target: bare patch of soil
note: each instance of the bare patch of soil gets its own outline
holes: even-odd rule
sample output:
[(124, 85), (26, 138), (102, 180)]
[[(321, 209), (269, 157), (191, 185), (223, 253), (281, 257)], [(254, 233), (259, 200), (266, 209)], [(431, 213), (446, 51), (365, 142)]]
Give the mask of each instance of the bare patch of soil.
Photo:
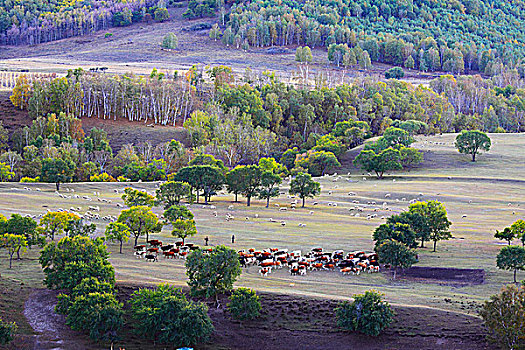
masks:
[(29, 297), (25, 304), (24, 313), (29, 323), (37, 334), (35, 337), (34, 350), (59, 349), (85, 349), (92, 348), (93, 344), (88, 341), (85, 336), (80, 333), (72, 331), (65, 323), (65, 317), (56, 313), (54, 309), (57, 302), (56, 297), (58, 292), (52, 290), (42, 289), (36, 289)]
[(438, 282), (443, 282), (461, 285), (481, 284), (484, 283), (485, 277), (485, 271), (482, 269), (467, 269), (451, 268), (429, 267), (414, 266), (405, 270), (399, 275), (405, 278), (429, 282), (429, 280), (434, 280)]

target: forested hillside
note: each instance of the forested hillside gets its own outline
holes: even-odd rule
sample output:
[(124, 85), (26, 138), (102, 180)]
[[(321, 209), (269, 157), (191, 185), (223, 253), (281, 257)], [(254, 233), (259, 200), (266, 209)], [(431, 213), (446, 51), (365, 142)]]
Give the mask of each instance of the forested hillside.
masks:
[(162, 2), (160, 8), (158, 0), (115, 0), (103, 1), (95, 0), (91, 1), (87, 0), (0, 0), (0, 43), (13, 45), (26, 44), (37, 44), (69, 37), (89, 34), (99, 30), (104, 30), (113, 26), (125, 26), (140, 21), (163, 20), (167, 16), (166, 2)]
[(525, 51), (525, 7), (523, 1), (440, 0), (436, 1), (346, 0), (337, 1), (325, 0), (298, 1), (293, 0), (269, 0), (265, 1), (246, 1), (233, 5), (221, 32), (224, 44), (245, 48), (278, 45), (306, 45), (310, 47), (328, 47), (339, 44), (347, 46), (339, 48), (340, 53), (333, 61), (341, 65), (345, 54), (354, 55), (355, 59), (348, 58), (349, 65), (356, 64), (362, 57), (361, 52), (349, 52), (356, 47), (367, 52), (371, 60), (426, 71), (442, 70), (457, 73), (468, 71), (477, 71), (490, 75), (501, 73), (505, 66), (518, 67), (522, 76), (525, 72), (522, 62)]

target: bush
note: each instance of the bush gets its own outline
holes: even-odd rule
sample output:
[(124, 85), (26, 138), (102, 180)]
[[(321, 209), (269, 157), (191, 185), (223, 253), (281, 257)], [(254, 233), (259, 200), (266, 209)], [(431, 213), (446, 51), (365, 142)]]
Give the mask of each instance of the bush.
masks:
[(64, 289), (71, 290), (81, 282), (84, 278), (95, 277), (100, 281), (108, 282), (114, 284), (115, 279), (114, 274), (114, 270), (108, 260), (108, 254), (103, 239), (99, 238), (92, 240), (90, 238), (82, 236), (76, 236), (74, 237), (64, 237), (57, 243), (51, 242), (46, 245), (42, 251), (39, 260), (44, 272), (46, 276), (44, 282), (48, 288)]
[(73, 330), (88, 332), (90, 337), (95, 340), (108, 340), (113, 341), (117, 339), (117, 333), (123, 325), (122, 313), (122, 304), (118, 302), (113, 294), (95, 292), (77, 297), (71, 304), (68, 310), (68, 314), (66, 318), (66, 324), (70, 326)]
[(480, 314), (484, 321), (486, 327), (490, 330), (492, 334), (490, 338), (493, 342), (497, 343), (504, 349), (525, 349), (525, 337), (523, 331), (525, 328), (525, 288), (512, 285), (508, 285), (502, 289), (501, 293), (496, 295), (491, 296), (490, 300), (485, 302), (481, 309)]
[(259, 298), (254, 290), (246, 288), (239, 288), (234, 290), (230, 298), (230, 302), (228, 305), (228, 309), (234, 318), (241, 320), (252, 320), (257, 318), (260, 316), (261, 306)]
[(399, 79), (404, 77), (404, 72), (402, 68), (398, 67), (393, 67), (386, 71), (385, 72), (385, 78), (388, 79)]
[(155, 21), (162, 22), (167, 21), (169, 18), (170, 17), (167, 9), (165, 8), (157, 8), (154, 13), (154, 17)]
[(70, 294), (59, 294), (57, 304), (55, 308), (56, 312), (62, 314), (67, 315), (72, 304), (76, 298), (92, 293), (105, 293), (109, 294), (114, 293), (114, 287), (111, 283), (105, 282), (101, 282), (96, 278), (90, 277), (84, 279), (76, 286), (72, 290)]
[(113, 176), (110, 175), (104, 172), (104, 173), (94, 175), (90, 176), (90, 181), (93, 182), (116, 182), (116, 181)]
[(140, 289), (133, 293), (130, 303), (132, 315), (136, 322), (136, 330), (138, 334), (144, 337), (151, 338), (162, 343), (168, 343), (176, 347), (189, 346), (205, 341), (209, 338), (214, 329), (210, 318), (207, 313), (207, 307), (202, 303), (196, 303), (187, 300), (182, 291), (166, 284), (162, 284), (155, 289)]
[(354, 295), (354, 301), (351, 303), (347, 301), (342, 302), (337, 309), (336, 307), (337, 325), (345, 330), (358, 331), (367, 335), (376, 336), (389, 326), (393, 319), (394, 314), (389, 304), (381, 300), (381, 294), (374, 291), (366, 291), (364, 295)]
[(163, 39), (161, 46), (162, 48), (167, 49), (176, 49), (178, 46), (178, 40), (177, 36), (173, 33), (168, 33)]
[(8, 343), (13, 340), (14, 336), (15, 333), (18, 327), (17, 327), (16, 323), (12, 322), (11, 323), (3, 321), (0, 317), (0, 344), (3, 345)]
[(109, 38), (113, 36), (113, 34), (111, 33), (105, 33), (104, 38)]
[(22, 177), (20, 180), (21, 183), (36, 183), (40, 182), (40, 177), (38, 176), (34, 178), (28, 177)]

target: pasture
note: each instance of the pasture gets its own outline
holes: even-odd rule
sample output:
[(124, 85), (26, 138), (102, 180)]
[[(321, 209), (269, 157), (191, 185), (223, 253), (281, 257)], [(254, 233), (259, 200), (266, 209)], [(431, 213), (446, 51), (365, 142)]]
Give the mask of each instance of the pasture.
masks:
[[(307, 200), (306, 208), (291, 209), (286, 180), (283, 184), (280, 196), (271, 202), (270, 208), (265, 208), (263, 200), (254, 200), (251, 207), (246, 207), (245, 202), (233, 203), (233, 195), (225, 193), (211, 198), (214, 208), (192, 203), (191, 208), (195, 215), (199, 234), (186, 242), (204, 245), (204, 237), (208, 236), (210, 245), (224, 244), (238, 250), (251, 248), (262, 249), (272, 247), (306, 251), (318, 246), (328, 251), (342, 249), (346, 252), (356, 250), (373, 251), (371, 233), (389, 216), (407, 208), (410, 200), (439, 200), (445, 204), (452, 226), (453, 240), (438, 242), (436, 253), (431, 252), (431, 243), (427, 243), (427, 248), (419, 250), (419, 266), (485, 269), (485, 283), (475, 285), (444, 280), (435, 281), (406, 278), (392, 281), (388, 272), (355, 276), (342, 276), (339, 272), (319, 271), (308, 272), (307, 276), (290, 276), (287, 269), (278, 270), (267, 277), (260, 277), (257, 267), (246, 268), (236, 286), (250, 287), (262, 292), (275, 292), (295, 295), (341, 299), (374, 288), (384, 293), (387, 300), (397, 305), (418, 306), (476, 315), (476, 304), (498, 291), (502, 285), (511, 281), (511, 272), (497, 270), (495, 257), (504, 242), (494, 239), (494, 232), (525, 216), (525, 156), (516, 150), (524, 148), (525, 135), (491, 135), (494, 147), (489, 154), (480, 156), (479, 161), (473, 164), (468, 161), (468, 156), (457, 154), (452, 145), (454, 135), (443, 136), (420, 137), (415, 145), (425, 151), (425, 162), (421, 169), (415, 169), (407, 174), (397, 174), (378, 180), (357, 171), (319, 178), (323, 191), (318, 198)], [(119, 192), (128, 185), (154, 193), (157, 183), (78, 183), (61, 185), (61, 193), (72, 196), (66, 189), (73, 189), (80, 198), (63, 199), (56, 194), (54, 184), (32, 184), (2, 183), (0, 187), (0, 212), (5, 215), (15, 212), (32, 215), (44, 214), (47, 210), (68, 209), (80, 206), (83, 213), (91, 206), (100, 206), (100, 217), (108, 215), (118, 216), (121, 209), (115, 204), (122, 203)], [(115, 267), (118, 281), (127, 284), (155, 284), (165, 282), (181, 286), (185, 285), (184, 260), (167, 260), (160, 256), (158, 262), (150, 263), (133, 256), (132, 242), (125, 246), (124, 254), (119, 254), (117, 245), (110, 244), (111, 262)], [(35, 286), (42, 277), (34, 251), (29, 254), (30, 260), (15, 261), (13, 270), (6, 269), (5, 253), (1, 252), (2, 276), (31, 281)], [(176, 241), (166, 226), (161, 233), (151, 236), (167, 243)], [(95, 220), (101, 235), (107, 221)], [(112, 203), (97, 201), (94, 192), (100, 192), (100, 198), (110, 199)], [(363, 211), (356, 217), (354, 207), (361, 207)], [(230, 243), (232, 234), (237, 238), (235, 244)], [(234, 220), (226, 221), (227, 213), (233, 216)], [(154, 208), (154, 213), (162, 214), (161, 208)], [(85, 195), (90, 196), (93, 202), (81, 198)], [(368, 214), (378, 216), (367, 220)], [(450, 161), (454, 164), (453, 170), (448, 166)], [(523, 273), (519, 273), (520, 280), (525, 277)], [(285, 212), (280, 207), (289, 207)]]

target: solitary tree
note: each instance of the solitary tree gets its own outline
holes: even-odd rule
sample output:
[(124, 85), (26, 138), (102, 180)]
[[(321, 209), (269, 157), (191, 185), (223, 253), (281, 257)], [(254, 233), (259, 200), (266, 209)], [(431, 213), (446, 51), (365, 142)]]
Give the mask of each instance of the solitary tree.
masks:
[(216, 247), (211, 252), (206, 253), (201, 250), (197, 250), (188, 255), (186, 262), (186, 273), (188, 277), (188, 284), (193, 295), (202, 295), (206, 297), (215, 297), (217, 305), (219, 306), (218, 294), (229, 291), (233, 288), (233, 284), (240, 275), (242, 271), (241, 270), (237, 252), (230, 248), (221, 245)]
[(373, 150), (362, 150), (354, 160), (353, 164), (366, 171), (371, 172), (375, 172), (377, 177), (380, 179), (383, 177), (385, 171), (396, 170), (402, 170), (401, 155), (399, 151), (392, 148), (388, 148), (377, 153)]
[(507, 227), (500, 231), (496, 230), (494, 237), (498, 239), (507, 241), (508, 245), (510, 246), (512, 242), (516, 237), (516, 232), (509, 227)]
[(522, 246), (525, 246), (525, 220), (519, 219), (511, 225), (510, 230), (514, 233), (516, 237), (521, 239), (522, 243)]
[(122, 211), (117, 220), (117, 222), (121, 223), (127, 226), (132, 235), (135, 237), (134, 245), (136, 245), (139, 237), (145, 234), (146, 236), (146, 241), (149, 241), (149, 234), (152, 233), (161, 231), (162, 225), (159, 221), (157, 216), (152, 212), (150, 207), (146, 206), (135, 206)]
[(241, 181), (241, 192), (247, 199), (247, 206), (250, 206), (252, 197), (257, 194), (261, 185), (261, 181), (262, 171), (258, 166), (254, 165), (249, 165), (247, 166), (240, 166), (238, 171), (242, 174), (240, 175)]
[(480, 312), (486, 326), (492, 332), (491, 337), (494, 342), (499, 344), (504, 349), (508, 350), (523, 349), (525, 346), (525, 338), (522, 333), (525, 328), (525, 287), (519, 287), (515, 285), (508, 285), (502, 289), (500, 294), (491, 296), (490, 300), (485, 302)]
[(125, 189), (122, 198), (124, 202), (128, 207), (139, 206), (145, 206), (152, 207), (155, 202), (155, 198), (146, 192), (138, 190), (129, 187)]
[(366, 291), (364, 295), (353, 295), (354, 302), (343, 301), (336, 310), (337, 325), (345, 330), (356, 331), (372, 336), (377, 336), (392, 323), (394, 314), (389, 304), (381, 299), (382, 294), (372, 291)]
[(172, 206), (164, 212), (164, 216), (167, 221), (172, 225), (172, 230), (171, 234), (181, 239), (184, 245), (185, 239), (189, 236), (197, 235), (197, 231), (193, 213), (185, 206), (179, 206), (175, 205)]
[(80, 218), (77, 214), (64, 212), (48, 212), (41, 218), (40, 223), (41, 227), (43, 227), (44, 233), (54, 241), (55, 235), (63, 234), (65, 229), (67, 225), (70, 220), (80, 220)]
[(171, 32), (166, 35), (165, 35), (161, 44), (161, 47), (165, 49), (176, 49), (178, 46), (178, 39), (176, 35), (173, 33)]
[(123, 242), (127, 242), (130, 238), (131, 234), (128, 227), (124, 224), (119, 222), (112, 222), (106, 226), (105, 235), (107, 241), (119, 242), (120, 244), (119, 252), (122, 254), (122, 250)]
[(183, 198), (189, 196), (190, 192), (190, 187), (188, 183), (177, 181), (169, 181), (160, 185), (160, 186), (156, 191), (156, 201), (158, 205), (163, 205), (165, 209), (166, 209), (174, 205), (178, 205)]
[(9, 257), (9, 268), (12, 268), (12, 263), (13, 255), (17, 252), (24, 252), (27, 246), (27, 242), (24, 236), (22, 235), (9, 234), (5, 234), (0, 237), (0, 247), (6, 249), (8, 253)]
[(259, 191), (259, 197), (262, 199), (266, 199), (266, 208), (270, 207), (269, 206), (270, 198), (279, 196), (279, 184), (281, 184), (282, 180), (280, 176), (270, 171), (264, 171), (261, 176), (261, 187)]
[(451, 224), (447, 217), (446, 209), (443, 204), (437, 201), (429, 201), (427, 202), (418, 202), (410, 205), (408, 215), (405, 216), (410, 220), (411, 226), (421, 240), (421, 246), (422, 248), (425, 240), (430, 240), (434, 242), (434, 253), (436, 250), (437, 241), (443, 240), (447, 240), (452, 237), (451, 233), (448, 230)]
[(69, 182), (72, 178), (74, 174), (75, 168), (75, 164), (70, 160), (65, 160), (61, 158), (47, 158), (42, 161), (41, 180), (45, 182), (51, 182), (56, 184), (56, 190), (59, 191), (60, 189), (60, 183)]
[(525, 248), (517, 246), (504, 246), (500, 251), (497, 257), (497, 264), (498, 268), (506, 270), (514, 270), (514, 283), (517, 283), (516, 276), (518, 270), (525, 270)]
[(313, 180), (310, 174), (300, 172), (296, 176), (291, 182), (290, 185), (289, 193), (293, 195), (298, 195), (302, 200), (302, 207), (304, 208), (305, 204), (305, 200), (307, 197), (312, 198), (320, 194), (320, 183)]
[(482, 151), (489, 151), (491, 145), (491, 141), (487, 134), (478, 130), (473, 130), (469, 131), (463, 130), (456, 138), (455, 145), (459, 152), (465, 154), (470, 154), (472, 157), (472, 162), (475, 162), (477, 153), (478, 155)]
[(393, 268), (393, 279), (397, 278), (396, 277), (396, 272), (398, 268), (402, 268), (402, 269), (411, 267), (415, 263), (417, 262), (417, 255), (415, 250), (409, 248), (404, 244), (394, 240), (390, 239), (391, 240), (386, 240), (375, 249), (378, 255), (380, 262), (391, 265)]

